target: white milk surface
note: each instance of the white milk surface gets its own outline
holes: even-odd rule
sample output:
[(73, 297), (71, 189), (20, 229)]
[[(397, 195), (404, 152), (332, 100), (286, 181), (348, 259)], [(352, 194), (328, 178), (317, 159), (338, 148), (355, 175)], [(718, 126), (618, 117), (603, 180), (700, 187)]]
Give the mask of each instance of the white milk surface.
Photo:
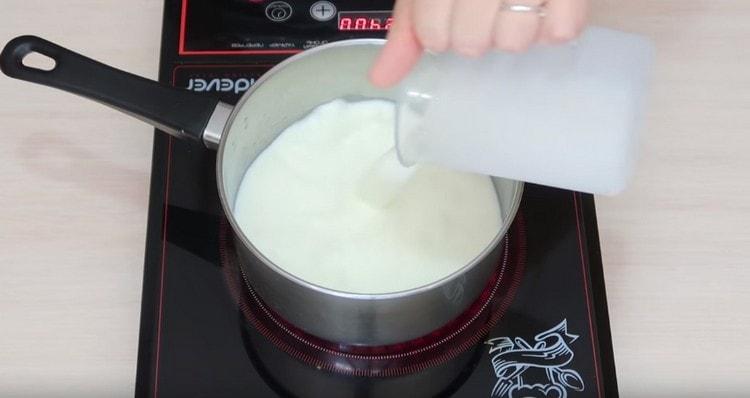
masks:
[(498, 233), (502, 223), (497, 196), (489, 177), (426, 166), (395, 176), (409, 175), (407, 183), (401, 178), (394, 178), (394, 183), (400, 185), (397, 193), (388, 184), (387, 176), (394, 175), (392, 161), (385, 173), (375, 172), (394, 144), (394, 104), (384, 100), (351, 101), (335, 100), (317, 108), (306, 117), (291, 125), (258, 157), (245, 174), (234, 207), (234, 214), (242, 230), (261, 253), (287, 272), (316, 285), (344, 292), (378, 294), (407, 290), (431, 283), (455, 272), (476, 257)]

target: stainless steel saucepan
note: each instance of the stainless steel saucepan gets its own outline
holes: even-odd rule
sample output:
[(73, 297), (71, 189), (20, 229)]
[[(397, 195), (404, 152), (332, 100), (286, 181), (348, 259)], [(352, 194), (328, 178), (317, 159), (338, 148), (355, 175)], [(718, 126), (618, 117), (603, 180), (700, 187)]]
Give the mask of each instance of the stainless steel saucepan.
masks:
[[(479, 296), (503, 252), (503, 238), (516, 213), (521, 198), (522, 182), (493, 178), (504, 223), (491, 243), (469, 263), (453, 274), (425, 286), (389, 294), (362, 294), (338, 291), (315, 285), (285, 271), (282, 265), (274, 264), (257, 249), (239, 227), (233, 215), (233, 207), (243, 175), (256, 158), (284, 129), (319, 105), (339, 97), (365, 97), (394, 99), (396, 92), (380, 90), (368, 84), (366, 73), (384, 41), (372, 39), (335, 42), (305, 51), (282, 62), (266, 73), (233, 107), (214, 98), (166, 86), (110, 67), (34, 36), (23, 36), (12, 40), (3, 49), (0, 61), (1, 69), (7, 76), (57, 88), (95, 100), (134, 116), (177, 138), (202, 142), (207, 148), (218, 149), (216, 170), (220, 199), (233, 231), (243, 272), (268, 306), (288, 321), (311, 334), (330, 341), (361, 345), (384, 345), (405, 341), (425, 335), (458, 316)], [(50, 71), (24, 66), (23, 58), (34, 51), (55, 60), (55, 65)]]

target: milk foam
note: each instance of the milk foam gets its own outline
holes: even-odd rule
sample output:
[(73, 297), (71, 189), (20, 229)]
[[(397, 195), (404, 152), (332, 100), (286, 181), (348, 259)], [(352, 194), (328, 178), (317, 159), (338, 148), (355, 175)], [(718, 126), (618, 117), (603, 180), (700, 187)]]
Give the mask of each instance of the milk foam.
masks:
[[(389, 165), (385, 173), (373, 173), (373, 168), (394, 147), (394, 104), (384, 100), (351, 101), (335, 100), (315, 109), (309, 115), (290, 126), (258, 157), (245, 174), (234, 205), (234, 214), (243, 232), (261, 253), (285, 271), (313, 284), (340, 291), (375, 294), (401, 291), (425, 285), (452, 274), (476, 257), (498, 233), (502, 223), (497, 196), (489, 177), (421, 165), (405, 174)], [(374, 176), (394, 175), (398, 190), (388, 185), (388, 179)]]

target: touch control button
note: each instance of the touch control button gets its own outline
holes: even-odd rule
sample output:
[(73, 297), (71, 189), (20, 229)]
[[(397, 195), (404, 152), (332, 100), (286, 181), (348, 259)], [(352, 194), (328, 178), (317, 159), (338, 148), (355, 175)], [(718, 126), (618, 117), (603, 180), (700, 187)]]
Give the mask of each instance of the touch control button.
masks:
[(333, 19), (336, 14), (337, 9), (334, 4), (329, 1), (317, 1), (311, 6), (310, 10), (310, 14), (315, 20), (324, 22)]
[(274, 22), (282, 22), (288, 20), (292, 15), (293, 10), (290, 4), (284, 1), (274, 1), (268, 5), (265, 9), (265, 13), (268, 19)]

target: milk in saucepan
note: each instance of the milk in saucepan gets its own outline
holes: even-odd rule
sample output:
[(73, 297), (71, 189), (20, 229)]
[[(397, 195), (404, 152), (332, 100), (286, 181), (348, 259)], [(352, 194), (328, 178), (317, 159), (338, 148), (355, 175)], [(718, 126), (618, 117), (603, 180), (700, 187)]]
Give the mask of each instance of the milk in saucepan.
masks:
[[(394, 125), (394, 103), (382, 100), (351, 102), (336, 100), (319, 107), (284, 131), (254, 162), (244, 176), (234, 207), (234, 214), (242, 231), (262, 254), (285, 271), (313, 284), (340, 291), (372, 294), (396, 292), (423, 286), (449, 275), (461, 268), (482, 252), (499, 232), (502, 222), (496, 191), (489, 177), (424, 166), (404, 172), (393, 165)], [(388, 181), (398, 185), (396, 190)]]

